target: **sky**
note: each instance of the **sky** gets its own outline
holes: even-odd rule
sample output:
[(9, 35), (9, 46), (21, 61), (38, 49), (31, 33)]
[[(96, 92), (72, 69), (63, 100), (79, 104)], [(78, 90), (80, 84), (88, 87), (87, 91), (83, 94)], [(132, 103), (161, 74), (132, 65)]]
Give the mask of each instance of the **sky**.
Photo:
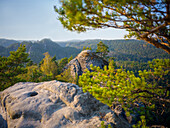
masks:
[(54, 10), (54, 5), (58, 6), (58, 0), (0, 0), (0, 38), (12, 39), (19, 40), (40, 40), (45, 38), (49, 38), (55, 41), (61, 41), (76, 40), (97, 39), (123, 39), (125, 34), (127, 34), (128, 33), (124, 30), (110, 28), (106, 29), (101, 29), (88, 31), (84, 33), (80, 33), (68, 31), (67, 29), (63, 28), (62, 24), (57, 19), (57, 15), (55, 11)]

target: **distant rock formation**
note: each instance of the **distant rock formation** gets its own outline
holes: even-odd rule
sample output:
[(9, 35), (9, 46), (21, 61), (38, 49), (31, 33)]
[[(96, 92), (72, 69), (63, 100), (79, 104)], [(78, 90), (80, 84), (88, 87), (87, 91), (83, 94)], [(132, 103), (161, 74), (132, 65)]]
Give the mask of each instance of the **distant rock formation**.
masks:
[(80, 74), (81, 76), (85, 69), (91, 70), (90, 69), (90, 65), (93, 64), (93, 66), (97, 66), (98, 68), (98, 66), (103, 69), (105, 65), (108, 65), (108, 62), (102, 58), (98, 56), (90, 50), (85, 50), (83, 51), (76, 57), (67, 64), (64, 69), (66, 70), (66, 69), (70, 68), (71, 74), (71, 76), (75, 77), (77, 75), (79, 76)]
[(100, 126), (102, 120), (104, 120), (106, 124), (110, 124), (118, 128), (129, 128), (130, 126), (123, 118), (118, 116), (107, 106), (101, 103), (90, 95), (89, 93), (83, 93), (80, 87), (74, 84), (61, 82), (57, 81), (48, 81), (50, 82), (32, 83), (28, 82), (22, 83), (18, 83), (11, 87), (1, 92), (0, 93), (0, 100), (1, 98), (0, 106), (0, 127), (3, 128), (62, 128), (96, 128)]

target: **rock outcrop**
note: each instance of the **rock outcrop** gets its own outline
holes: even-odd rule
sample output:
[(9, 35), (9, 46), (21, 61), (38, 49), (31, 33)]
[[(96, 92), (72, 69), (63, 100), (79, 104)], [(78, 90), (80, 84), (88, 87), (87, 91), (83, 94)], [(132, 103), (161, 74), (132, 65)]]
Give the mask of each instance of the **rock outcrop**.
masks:
[(28, 82), (22, 83), (18, 83), (11, 87), (1, 92), (0, 93), (0, 101), (1, 99), (0, 108), (0, 127), (3, 128), (62, 128), (96, 128), (100, 126), (102, 120), (104, 120), (106, 124), (110, 124), (109, 123), (118, 128), (127, 128), (131, 126), (122, 118), (118, 116), (107, 106), (101, 103), (90, 95), (89, 93), (83, 93), (81, 88), (74, 84), (61, 82), (57, 81), (48, 81), (50, 82), (32, 83)]
[(65, 67), (65, 69), (68, 69), (69, 68), (71, 72), (71, 76), (75, 77), (77, 75), (79, 76), (80, 74), (81, 76), (85, 69), (86, 69), (90, 70), (90, 66), (92, 63), (94, 67), (95, 66), (102, 68), (106, 65), (108, 65), (108, 62), (102, 58), (98, 56), (90, 50), (85, 50), (83, 51), (76, 57), (68, 63)]

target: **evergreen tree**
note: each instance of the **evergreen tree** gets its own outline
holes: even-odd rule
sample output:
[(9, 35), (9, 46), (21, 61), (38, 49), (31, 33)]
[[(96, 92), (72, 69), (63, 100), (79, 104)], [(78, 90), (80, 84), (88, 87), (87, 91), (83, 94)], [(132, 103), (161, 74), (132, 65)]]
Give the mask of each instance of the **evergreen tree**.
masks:
[(36, 65), (30, 65), (32, 66), (27, 66), (26, 69), (27, 69), (27, 73), (18, 75), (18, 78), (22, 79), (21, 78), (26, 81), (29, 82), (38, 82), (42, 81), (42, 75), (43, 75), (38, 66)]
[(10, 52), (10, 56), (8, 57), (0, 57), (0, 82), (1, 80), (0, 85), (0, 90), (2, 90), (20, 81), (24, 81), (23, 80), (22, 78), (18, 78), (19, 73), (20, 74), (23, 74), (27, 72), (26, 68), (25, 67), (26, 63), (29, 61), (28, 57), (28, 53), (26, 53), (26, 49), (25, 45), (20, 45), (20, 46), (16, 51), (12, 51)]
[(54, 57), (53, 55), (52, 61), (54, 61), (55, 63), (56, 59), (56, 54)]
[[(58, 63), (56, 58), (56, 54), (52, 59), (53, 63), (54, 61), (58, 68)], [(57, 72), (58, 72), (58, 71), (57, 70)]]
[(29, 61), (26, 66), (32, 66), (34, 64), (32, 60), (29, 60)]
[(109, 52), (107, 44), (106, 46), (101, 40), (97, 45), (96, 53), (99, 53), (100, 56), (106, 59), (106, 57), (108, 54)]
[(110, 68), (114, 68), (113, 69), (117, 68), (117, 66), (115, 62), (113, 57), (110, 57), (109, 60), (109, 64)]
[(68, 59), (69, 58), (66, 57), (62, 58), (59, 62), (59, 75), (63, 70), (63, 69), (66, 65), (68, 63)]

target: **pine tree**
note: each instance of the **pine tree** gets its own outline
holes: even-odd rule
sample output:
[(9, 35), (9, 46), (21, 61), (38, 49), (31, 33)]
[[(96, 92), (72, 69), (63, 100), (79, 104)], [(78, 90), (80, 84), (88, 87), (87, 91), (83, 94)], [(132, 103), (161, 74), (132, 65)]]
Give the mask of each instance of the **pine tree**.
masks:
[(20, 45), (20, 46), (16, 51), (12, 51), (10, 52), (10, 56), (8, 57), (0, 57), (0, 82), (1, 80), (0, 85), (0, 90), (2, 90), (16, 83), (16, 82), (23, 81), (23, 79), (18, 77), (19, 74), (23, 74), (27, 72), (26, 68), (25, 67), (26, 63), (31, 59), (28, 59), (28, 53), (26, 53), (26, 49), (25, 45)]
[(102, 57), (106, 59), (108, 58), (106, 57), (108, 54), (109, 52), (107, 44), (106, 46), (101, 40), (97, 45), (96, 53), (97, 53)]
[(24, 80), (28, 82), (39, 82), (43, 80), (41, 79), (42, 75), (43, 75), (38, 66), (34, 64), (34, 65), (29, 66), (28, 64), (26, 68), (27, 69), (27, 73), (18, 75), (18, 77), (23, 79)]
[(63, 69), (66, 65), (68, 63), (68, 59), (69, 58), (66, 57), (62, 58), (59, 62), (59, 75), (63, 70)]
[(84, 32), (90, 29), (91, 30), (105, 28), (121, 29), (125, 29), (130, 33), (126, 37), (130, 38), (133, 37), (144, 40), (158, 48), (160, 48), (164, 50), (170, 54), (170, 16), (169, 5), (170, 7), (170, 0), (61, 0), (57, 8), (55, 5), (55, 10), (58, 14), (58, 18), (65, 28), (71, 31)]
[(83, 87), (84, 92), (88, 91), (91, 94), (97, 99), (106, 104), (115, 110), (116, 110), (114, 106), (117, 104), (122, 106), (126, 113), (127, 118), (132, 115), (130, 114), (135, 114), (139, 115), (141, 119), (136, 126), (139, 127), (149, 125), (159, 124), (160, 125), (169, 126), (170, 119), (168, 118), (170, 105), (170, 98), (169, 94), (170, 90), (170, 59), (160, 60), (156, 59), (148, 63), (152, 69), (148, 71), (144, 70), (145, 71), (139, 71), (139, 77), (136, 77), (133, 72), (122, 70), (124, 69), (114, 69), (112, 64), (110, 63), (108, 69), (106, 66), (103, 70), (98, 67), (93, 67), (91, 64), (91, 69), (93, 72), (88, 71), (79, 78), (79, 85)]

